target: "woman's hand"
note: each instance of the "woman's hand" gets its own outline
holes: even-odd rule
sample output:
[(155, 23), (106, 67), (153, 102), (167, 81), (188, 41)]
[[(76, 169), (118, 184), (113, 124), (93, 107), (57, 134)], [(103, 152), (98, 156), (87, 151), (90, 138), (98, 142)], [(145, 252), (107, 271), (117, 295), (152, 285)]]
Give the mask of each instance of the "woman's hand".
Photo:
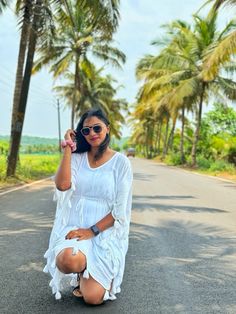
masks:
[(71, 239), (78, 238), (77, 241), (90, 239), (90, 238), (94, 237), (94, 234), (91, 229), (84, 229), (80, 228), (80, 229), (73, 230), (69, 231), (70, 232), (66, 235), (65, 239)]
[(68, 129), (65, 134), (64, 136), (65, 140), (70, 140), (74, 141), (75, 139), (76, 134), (74, 130), (70, 129)]

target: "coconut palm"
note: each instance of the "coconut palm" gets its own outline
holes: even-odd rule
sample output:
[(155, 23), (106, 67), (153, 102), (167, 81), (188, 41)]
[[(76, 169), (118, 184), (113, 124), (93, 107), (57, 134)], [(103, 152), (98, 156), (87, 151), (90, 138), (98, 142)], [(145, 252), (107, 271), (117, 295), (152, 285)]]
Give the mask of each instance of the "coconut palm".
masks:
[[(202, 75), (207, 82), (214, 79), (221, 69), (222, 65), (224, 65), (228, 62), (232, 60), (232, 56), (236, 53), (236, 33), (235, 29), (236, 21), (232, 21), (232, 23), (228, 27), (230, 31), (227, 36), (223, 36), (217, 45), (212, 45), (209, 52), (206, 57), (204, 61), (204, 70)], [(236, 6), (236, 0), (210, 0), (205, 3), (205, 5), (214, 2), (212, 9), (209, 14), (214, 14), (223, 5), (229, 5)]]
[[(67, 8), (69, 17), (70, 17), (70, 8), (73, 6), (79, 6), (83, 9), (87, 7), (91, 8), (90, 16), (94, 16), (91, 20), (93, 24), (98, 17), (97, 12), (100, 12), (99, 17), (103, 22), (106, 20), (106, 24), (102, 26), (107, 29), (107, 38), (111, 38), (111, 34), (116, 28), (118, 24), (119, 11), (118, 10), (119, 1), (117, 0), (99, 2), (101, 1), (89, 1), (47, 0), (17, 0), (16, 8), (17, 6), (19, 12), (24, 12), (22, 20), (22, 29), (17, 71), (12, 118), (11, 136), (10, 145), (10, 150), (8, 158), (7, 176), (13, 176), (15, 173), (24, 119), (31, 76), (34, 56), (37, 43), (40, 39), (40, 44), (44, 45), (50, 41), (53, 37), (53, 33), (46, 30), (47, 29), (54, 30), (53, 26), (52, 19), (60, 15), (62, 24), (65, 20), (61, 14), (61, 8)], [(0, 1), (1, 8), (6, 5), (7, 1)]]
[(17, 68), (15, 90), (14, 95), (12, 117), (10, 147), (8, 159), (7, 172), (7, 176), (13, 176), (15, 173), (20, 143), (24, 120), (27, 101), (29, 88), (32, 69), (35, 50), (38, 38), (47, 32), (48, 20), (51, 20), (50, 0), (38, 0), (32, 1), (28, 0), (16, 1), (16, 8), (19, 15), (21, 18), (20, 12), (23, 12), (23, 19), (22, 29), (18, 59), (18, 64)]
[[(78, 6), (69, 7), (69, 14), (62, 6), (60, 9), (60, 14), (58, 18), (58, 22), (57, 35), (51, 40), (50, 44), (46, 43), (38, 49), (39, 58), (35, 63), (34, 71), (39, 71), (43, 66), (48, 64), (51, 66), (50, 70), (56, 78), (62, 75), (73, 67), (74, 79), (74, 90), (79, 92), (82, 96), (80, 70), (81, 64), (89, 69), (91, 66), (88, 56), (89, 52), (99, 58), (116, 66), (120, 66), (120, 62), (125, 62), (125, 55), (117, 49), (111, 46), (111, 35), (97, 17), (96, 21), (88, 8), (82, 8)], [(74, 128), (74, 123), (76, 104), (76, 93), (74, 92), (74, 98), (72, 107), (71, 122), (71, 127)], [(64, 24), (60, 26), (59, 22), (63, 17)]]
[[(82, 95), (77, 91), (76, 99), (76, 103), (75, 114), (78, 119), (84, 111), (92, 107), (102, 108), (101, 109), (106, 112), (111, 122), (112, 132), (115, 136), (119, 138), (121, 134), (120, 135), (121, 123), (125, 121), (121, 112), (125, 112), (127, 109), (127, 104), (124, 100), (115, 98), (116, 93), (119, 87), (114, 88), (112, 84), (117, 82), (109, 75), (105, 76), (106, 77), (101, 76), (101, 70), (103, 69), (96, 70), (94, 65), (93, 67), (93, 71), (89, 73), (84, 73), (82, 65), (80, 70), (81, 86)], [(74, 73), (69, 73), (66, 75), (68, 82), (66, 85), (55, 86), (54, 90), (58, 93), (58, 95), (64, 98), (66, 102), (71, 108), (73, 103), (74, 85)]]
[[(204, 66), (204, 61), (208, 54), (212, 45), (217, 45), (223, 38), (227, 36), (233, 26), (231, 21), (221, 33), (216, 30), (217, 12), (204, 19), (194, 15), (194, 25), (193, 29), (184, 22), (178, 21), (171, 24), (168, 31), (170, 35), (171, 39), (167, 45), (156, 58), (149, 58), (148, 62), (145, 66), (145, 60), (140, 62), (142, 66), (139, 74), (145, 78), (144, 93), (146, 99), (156, 99), (156, 103), (152, 102), (158, 106), (167, 106), (175, 110), (179, 109), (183, 106), (192, 105), (196, 114), (196, 126), (192, 149), (192, 165), (196, 165), (196, 158), (197, 146), (199, 138), (202, 112), (203, 101), (207, 101), (212, 92), (222, 95), (223, 94), (227, 97), (232, 99), (236, 96), (235, 91), (236, 83), (232, 80), (218, 75), (210, 82), (206, 81), (203, 76)], [(233, 63), (227, 66), (233, 66)]]

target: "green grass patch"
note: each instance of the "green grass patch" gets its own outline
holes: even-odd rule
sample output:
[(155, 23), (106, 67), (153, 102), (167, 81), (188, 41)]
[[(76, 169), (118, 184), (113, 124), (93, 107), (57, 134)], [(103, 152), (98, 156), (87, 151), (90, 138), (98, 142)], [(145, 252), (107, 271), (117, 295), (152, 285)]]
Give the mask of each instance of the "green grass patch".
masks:
[(60, 161), (60, 157), (59, 154), (51, 155), (34, 155), (28, 154), (30, 155), (20, 154), (20, 161), (17, 166), (16, 177), (14, 178), (5, 179), (7, 163), (6, 165), (6, 156), (0, 156), (0, 187), (2, 187), (29, 182), (36, 180), (41, 179), (54, 174), (56, 171)]
[(183, 165), (182, 166), (180, 160), (180, 156), (177, 152), (176, 154), (171, 154), (167, 156), (164, 160), (162, 159), (159, 160), (156, 156), (155, 160), (158, 162), (162, 161), (168, 165), (176, 166), (180, 166), (180, 167), (191, 171), (198, 172), (204, 174), (221, 177), (227, 179), (236, 181), (236, 168), (233, 164), (226, 161), (222, 159), (216, 160), (208, 159), (202, 156), (201, 155), (197, 156), (197, 167), (193, 168), (189, 166), (190, 164), (191, 158), (189, 155), (187, 158), (187, 162)]

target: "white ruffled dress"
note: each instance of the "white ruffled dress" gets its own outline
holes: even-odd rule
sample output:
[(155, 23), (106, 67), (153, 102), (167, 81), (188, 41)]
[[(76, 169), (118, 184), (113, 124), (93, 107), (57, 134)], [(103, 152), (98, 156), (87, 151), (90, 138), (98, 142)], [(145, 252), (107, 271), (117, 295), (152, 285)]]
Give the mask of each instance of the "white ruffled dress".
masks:
[[(77, 286), (77, 274), (63, 274), (56, 266), (55, 260), (58, 253), (65, 248), (69, 247), (73, 248), (73, 255), (80, 251), (86, 256), (87, 265), (82, 277), (89, 278), (89, 274), (105, 288), (106, 292), (104, 296), (104, 300), (111, 300), (116, 299), (115, 295), (120, 292), (120, 287), (123, 277), (125, 262), (125, 258), (128, 247), (128, 237), (131, 212), (132, 194), (132, 181), (133, 177), (129, 159), (121, 153), (116, 152), (111, 159), (102, 165), (96, 168), (91, 168), (88, 161), (87, 153), (78, 154), (76, 153), (72, 154), (71, 169), (72, 179), (71, 188), (63, 192), (56, 189), (54, 198), (57, 202), (56, 214), (49, 242), (49, 247), (44, 256), (47, 260), (47, 264), (44, 268), (44, 272), (49, 272), (52, 277), (50, 285), (57, 300), (61, 298), (61, 291), (70, 285)], [(76, 241), (78, 239), (65, 240), (65, 235), (71, 230), (82, 228), (88, 228), (95, 224), (111, 212), (115, 220), (114, 226), (102, 232), (97, 236), (87, 240)]]

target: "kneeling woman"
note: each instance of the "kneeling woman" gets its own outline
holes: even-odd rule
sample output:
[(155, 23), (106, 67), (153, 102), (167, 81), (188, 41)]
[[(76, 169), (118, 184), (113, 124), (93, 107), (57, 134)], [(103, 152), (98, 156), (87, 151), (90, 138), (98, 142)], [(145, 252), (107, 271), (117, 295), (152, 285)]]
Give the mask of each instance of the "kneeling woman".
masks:
[(109, 122), (103, 112), (98, 109), (93, 109), (84, 113), (78, 124), (76, 131), (68, 130), (65, 135), (65, 141), (63, 141), (64, 153), (59, 168), (55, 177), (57, 206), (55, 219), (49, 242), (49, 247), (45, 254), (48, 262), (43, 271), (51, 273), (52, 278), (50, 285), (57, 300), (61, 298), (61, 292), (69, 283), (74, 286), (73, 295), (84, 298), (88, 304), (101, 304), (105, 300), (112, 300), (116, 298), (116, 293), (120, 292), (120, 287), (123, 277), (125, 262), (125, 257), (128, 247), (128, 239), (131, 209), (131, 198), (132, 172), (129, 160), (126, 156), (109, 148), (110, 132)]

